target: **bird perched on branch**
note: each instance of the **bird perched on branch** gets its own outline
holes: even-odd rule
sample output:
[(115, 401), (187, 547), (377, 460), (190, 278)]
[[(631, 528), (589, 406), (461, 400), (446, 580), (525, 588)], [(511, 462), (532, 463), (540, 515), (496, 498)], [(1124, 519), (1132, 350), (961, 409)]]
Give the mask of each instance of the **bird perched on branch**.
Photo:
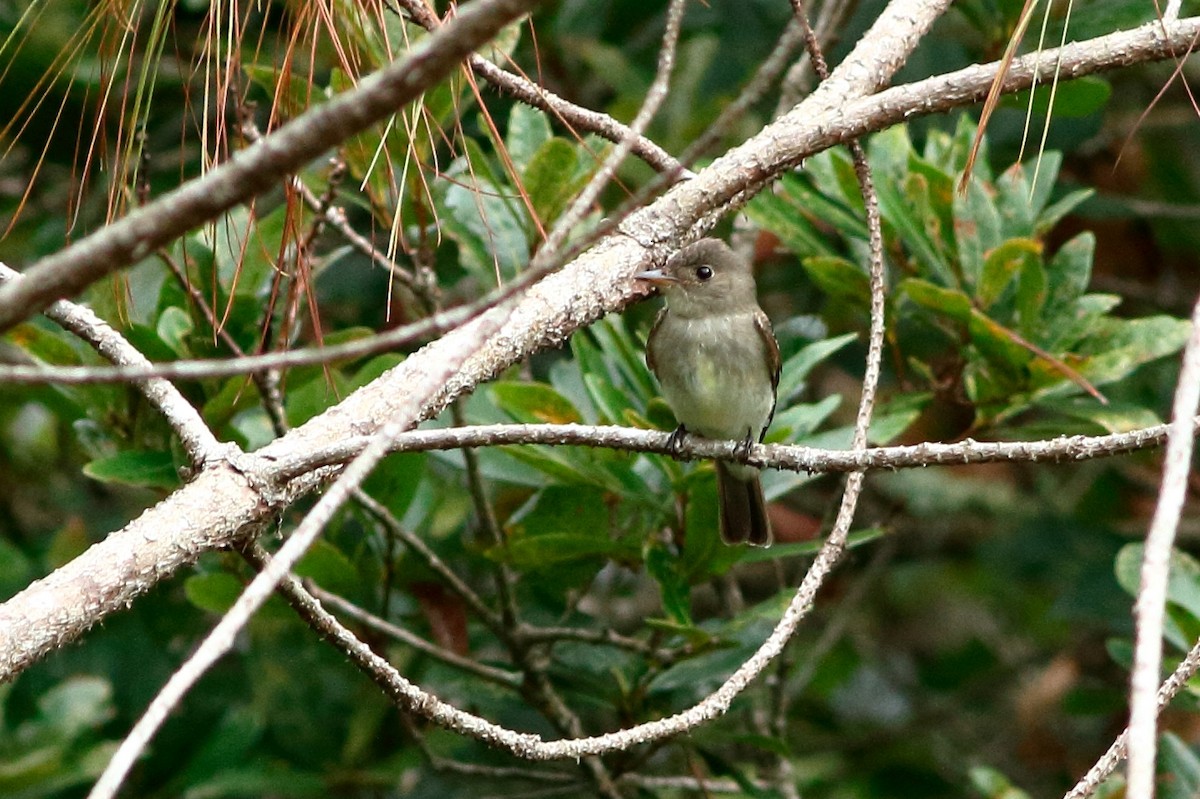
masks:
[[(781, 367), (780, 353), (768, 318), (758, 305), (751, 265), (721, 240), (709, 238), (693, 242), (673, 255), (662, 268), (642, 272), (635, 276), (660, 288), (667, 302), (655, 321), (647, 342), (646, 362), (661, 384), (663, 396), (673, 410), (680, 425), (671, 436), (671, 446), (676, 448), (688, 430), (716, 440), (737, 439), (747, 451), (752, 442), (760, 442), (773, 416)], [(758, 469), (744, 464), (716, 462), (722, 538), (728, 543), (746, 542), (758, 546), (770, 545), (771, 535)]]

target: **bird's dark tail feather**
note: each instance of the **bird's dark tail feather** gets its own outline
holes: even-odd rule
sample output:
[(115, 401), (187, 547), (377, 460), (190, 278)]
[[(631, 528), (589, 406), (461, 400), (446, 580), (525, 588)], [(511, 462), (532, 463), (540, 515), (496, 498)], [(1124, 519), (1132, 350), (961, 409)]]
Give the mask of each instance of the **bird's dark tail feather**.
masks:
[(764, 496), (757, 472), (748, 479), (733, 474), (726, 463), (716, 462), (721, 531), (722, 538), (727, 544), (748, 543), (754, 546), (768, 547), (773, 539), (766, 512)]

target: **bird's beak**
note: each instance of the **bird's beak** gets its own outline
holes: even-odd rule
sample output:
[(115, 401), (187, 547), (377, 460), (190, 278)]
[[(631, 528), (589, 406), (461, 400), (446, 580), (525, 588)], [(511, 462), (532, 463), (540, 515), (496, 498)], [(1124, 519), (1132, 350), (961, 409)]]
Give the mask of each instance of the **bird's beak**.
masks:
[(637, 273), (633, 276), (637, 279), (643, 280), (657, 286), (663, 286), (678, 282), (677, 278), (667, 274), (661, 269), (652, 269)]

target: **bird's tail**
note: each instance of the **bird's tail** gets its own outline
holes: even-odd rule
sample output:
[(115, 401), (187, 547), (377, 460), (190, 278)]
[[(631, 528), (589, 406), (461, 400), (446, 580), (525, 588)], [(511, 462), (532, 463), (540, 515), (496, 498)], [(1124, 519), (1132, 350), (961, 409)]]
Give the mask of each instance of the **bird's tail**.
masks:
[[(721, 532), (723, 540), (728, 544), (747, 543), (754, 546), (769, 546), (772, 539), (771, 529), (766, 513), (765, 502), (758, 471), (751, 468), (734, 466), (718, 461), (716, 465)], [(745, 473), (735, 474), (734, 469)]]

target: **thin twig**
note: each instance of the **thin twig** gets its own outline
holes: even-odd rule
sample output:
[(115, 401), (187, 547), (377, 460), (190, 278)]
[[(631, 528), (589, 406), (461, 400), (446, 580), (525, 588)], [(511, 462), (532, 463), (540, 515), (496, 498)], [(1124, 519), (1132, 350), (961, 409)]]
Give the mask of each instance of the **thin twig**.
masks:
[[(183, 266), (179, 264), (165, 251), (160, 251), (159, 256), (166, 264), (180, 286), (188, 295), (216, 336), (233, 355), (240, 358), (245, 356), (245, 352), (224, 325), (220, 324), (212, 308), (197, 286), (189, 279)], [(263, 405), (276, 436), (283, 436), (288, 428), (280, 388), (279, 373), (274, 370), (263, 370), (250, 373), (251, 379), (260, 395)]]
[(362, 624), (393, 638), (437, 660), (501, 686), (516, 690), (522, 687), (522, 678), (519, 673), (505, 670), (482, 664), (439, 646), (435, 645), (411, 632), (375, 615), (370, 613), (340, 596), (310, 584), (307, 589), (316, 599), (356, 620)]
[(1185, 349), (1174, 400), (1163, 471), (1162, 484), (1145, 544), (1138, 595), (1135, 607), (1136, 632), (1131, 680), (1128, 778), (1127, 795), (1136, 799), (1151, 799), (1154, 794), (1155, 767), (1157, 743), (1155, 690), (1158, 684), (1171, 550), (1189, 483), (1194, 434), (1194, 417), (1200, 404), (1200, 303), (1199, 299), (1192, 313), (1192, 331)]
[[(547, 274), (543, 271), (528, 271), (510, 283), (490, 292), (478, 301), (439, 313), (425, 319), (371, 336), (342, 344), (220, 359), (181, 360), (157, 363), (146, 361), (135, 365), (83, 367), (36, 365), (0, 365), (0, 383), (53, 383), (69, 385), (128, 382), (153, 378), (187, 379), (194, 380), (250, 374), (266, 370), (325, 364), (340, 360), (351, 360), (394, 349), (426, 338), (453, 330), (486, 311), (518, 295)], [(11, 271), (0, 262), (0, 269)]]
[[(296, 191), (307, 206), (317, 214), (324, 223), (334, 228), (353, 247), (387, 272), (389, 276), (396, 279), (426, 303), (430, 301), (423, 284), (410, 272), (402, 267), (349, 224), (345, 210), (328, 202), (323, 202), (297, 174), (288, 178), (289, 185)], [(258, 128), (248, 107), (242, 107), (241, 112), (241, 133), (252, 144), (261, 140), (264, 136)]]
[(451, 591), (466, 603), (481, 619), (488, 628), (497, 633), (500, 629), (500, 618), (423, 540), (405, 527), (396, 518), (386, 507), (364, 492), (360, 491), (354, 496), (357, 502), (389, 530), (391, 534), (402, 541), (421, 561), (444, 581)]

